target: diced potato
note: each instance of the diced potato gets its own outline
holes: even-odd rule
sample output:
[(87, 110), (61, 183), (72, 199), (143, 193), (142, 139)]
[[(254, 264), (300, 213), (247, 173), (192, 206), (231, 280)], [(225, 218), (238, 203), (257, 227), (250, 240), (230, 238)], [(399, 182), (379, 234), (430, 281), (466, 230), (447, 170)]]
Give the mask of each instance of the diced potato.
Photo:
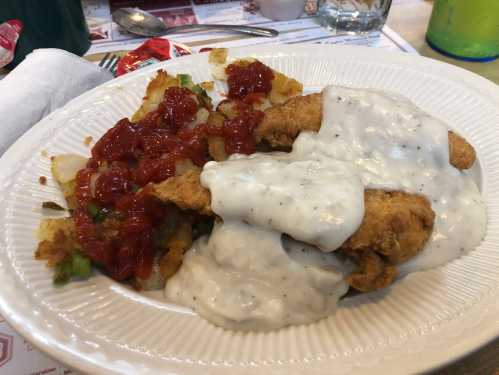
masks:
[(180, 159), (182, 160), (177, 160), (175, 163), (175, 175), (178, 176), (182, 175), (189, 171), (196, 171), (200, 172), (201, 168), (192, 163), (193, 162), (189, 159)]
[(261, 100), (256, 102), (253, 104), (253, 108), (262, 111), (264, 111), (269, 108), (273, 106), (272, 105), (271, 101), (267, 98), (262, 98)]
[[(225, 142), (223, 137), (217, 136), (208, 136), (208, 149), (210, 154), (215, 161), (222, 161), (227, 160), (228, 156), (225, 150)], [(222, 127), (226, 117), (219, 112), (212, 112), (208, 119), (208, 123), (212, 126), (218, 127)]]
[(52, 158), (51, 167), (51, 171), (53, 176), (58, 183), (62, 185), (75, 180), (77, 172), (85, 167), (88, 159), (82, 156), (74, 154), (61, 154), (63, 155), (58, 155)]
[(40, 223), (37, 232), (37, 237), (39, 241), (47, 240), (48, 241), (53, 241), (55, 235), (58, 231), (62, 231), (66, 236), (70, 237), (75, 238), (75, 227), (74, 222), (72, 218), (66, 217), (68, 218), (53, 218), (43, 219)]
[(225, 117), (222, 113), (218, 112), (211, 112), (209, 115), (208, 120), (208, 124), (213, 125), (211, 126), (221, 127), (223, 126), (225, 119)]
[(239, 115), (239, 111), (237, 109), (237, 103), (234, 101), (228, 100), (224, 100), (218, 105), (217, 110), (217, 111), (221, 113), (225, 116), (230, 119), (233, 119)]
[[(300, 95), (303, 91), (303, 85), (296, 80), (274, 70), (272, 70), (274, 74), (274, 78), (272, 82), (272, 88), (268, 96), (270, 100), (271, 104), (280, 104), (295, 96)], [(209, 59), (210, 64), (212, 64), (212, 74), (215, 79), (226, 80), (228, 75), (224, 72), (228, 65), (227, 58), (227, 49), (215, 49), (210, 52)], [(257, 60), (253, 58), (236, 59), (231, 64), (242, 66), (245, 66)], [(264, 103), (263, 109), (265, 109), (267, 103)]]
[(71, 154), (62, 154), (52, 158), (51, 167), (51, 171), (54, 178), (60, 187), (69, 208), (76, 208), (76, 200), (74, 193), (76, 183), (75, 179), (78, 171), (86, 167), (88, 159), (82, 156)]
[(199, 83), (199, 84), (200, 87), (207, 91), (211, 91), (214, 90), (214, 82), (212, 81), (206, 81), (204, 82)]
[(197, 111), (196, 116), (196, 117), (194, 120), (194, 125), (205, 124), (207, 121), (210, 114), (210, 112), (205, 108), (201, 108)]
[(226, 80), (227, 76), (225, 70), (227, 64), (227, 60), (228, 50), (225, 48), (216, 48), (211, 50), (209, 54), (208, 60), (211, 65), (211, 70), (212, 76), (216, 79), (222, 80)]
[(144, 96), (142, 104), (138, 111), (134, 113), (131, 119), (132, 122), (137, 122), (143, 119), (149, 113), (157, 109), (160, 103), (162, 102), (165, 90), (170, 87), (180, 86), (178, 78), (168, 75), (166, 71), (158, 70), (156, 77), (148, 84), (146, 91), (146, 95)]
[(44, 219), (40, 224), (37, 232), (37, 236), (39, 240), (39, 244), (35, 253), (35, 259), (47, 261), (48, 266), (52, 266), (64, 260), (74, 249), (78, 247), (73, 218), (59, 218), (57, 219)]
[(213, 48), (209, 53), (208, 60), (210, 64), (225, 64), (227, 59), (228, 53), (228, 49), (224, 48)]
[(244, 58), (242, 59), (238, 59), (232, 62), (231, 64), (242, 66), (244, 67), (254, 62), (259, 60), (252, 58)]
[(272, 88), (269, 94), (269, 98), (272, 104), (279, 104), (283, 103), (292, 97), (299, 95), (303, 92), (303, 85), (295, 79), (288, 77), (281, 73), (273, 70), (274, 76), (272, 83)]
[(175, 274), (182, 264), (184, 253), (189, 249), (192, 244), (192, 227), (190, 222), (185, 221), (180, 224), (177, 231), (169, 241), (168, 244), (168, 251), (162, 258), (160, 262), (160, 271), (162, 276), (166, 280)]
[(145, 280), (138, 277), (135, 278), (135, 281), (139, 284), (142, 289), (146, 291), (159, 290), (164, 288), (165, 284), (165, 280), (162, 275), (160, 271), (159, 259), (155, 259), (153, 265), (151, 273), (149, 277)]
[(225, 150), (225, 141), (223, 137), (217, 136), (209, 136), (208, 139), (208, 149), (211, 156), (215, 161), (224, 161), (228, 159), (228, 156)]
[(211, 68), (211, 73), (213, 77), (214, 78), (220, 80), (225, 80), (227, 79), (227, 75), (225, 72), (225, 65), (212, 65)]
[(75, 209), (77, 206), (77, 202), (75, 194), (76, 180), (73, 180), (69, 182), (64, 184), (60, 184), (60, 188), (66, 201), (67, 207), (70, 209)]

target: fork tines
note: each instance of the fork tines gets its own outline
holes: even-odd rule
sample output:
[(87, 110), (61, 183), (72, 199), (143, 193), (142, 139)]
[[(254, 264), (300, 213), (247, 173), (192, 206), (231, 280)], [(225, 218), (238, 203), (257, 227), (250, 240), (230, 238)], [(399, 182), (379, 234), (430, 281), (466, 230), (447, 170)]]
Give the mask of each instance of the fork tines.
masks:
[(108, 52), (101, 60), (98, 65), (104, 69), (110, 71), (114, 76), (116, 73), (116, 67), (121, 57), (117, 55), (112, 54)]

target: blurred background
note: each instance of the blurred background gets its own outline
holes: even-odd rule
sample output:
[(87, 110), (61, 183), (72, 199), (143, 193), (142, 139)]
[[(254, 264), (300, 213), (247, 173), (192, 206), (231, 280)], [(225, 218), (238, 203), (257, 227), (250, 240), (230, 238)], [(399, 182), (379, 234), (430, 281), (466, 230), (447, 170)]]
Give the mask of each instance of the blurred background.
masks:
[[(164, 22), (167, 27), (191, 24), (218, 23), (255, 24), (269, 24), (284, 32), (275, 42), (291, 43), (302, 42), (336, 43), (325, 39), (325, 35), (316, 33), (316, 38), (307, 39), (290, 35), (294, 28), (285, 26), (295, 22), (296, 28), (304, 30), (309, 27), (306, 20), (314, 19), (315, 24), (337, 35), (359, 36), (343, 43), (361, 44), (379, 47), (383, 42), (383, 32), (392, 30), (405, 42), (421, 55), (441, 60), (470, 70), (499, 83), (499, 62), (484, 62), (499, 57), (499, 0), (278, 0), (99, 0), (1, 0), (0, 5), (0, 24), (10, 19), (20, 19), (25, 25), (18, 40), (13, 59), (8, 68), (13, 69), (32, 49), (50, 47), (62, 48), (79, 55), (93, 55), (122, 47), (121, 52), (127, 51), (144, 41), (128, 33), (111, 21), (111, 13), (121, 7), (137, 7), (150, 12)], [(192, 47), (200, 44), (199, 40), (175, 35), (176, 40)], [(477, 63), (462, 60), (462, 58), (481, 61)], [(376, 43), (375, 39), (381, 30), (380, 41)], [(245, 43), (230, 44), (226, 46), (237, 46)], [(365, 37), (372, 41), (361, 41)]]

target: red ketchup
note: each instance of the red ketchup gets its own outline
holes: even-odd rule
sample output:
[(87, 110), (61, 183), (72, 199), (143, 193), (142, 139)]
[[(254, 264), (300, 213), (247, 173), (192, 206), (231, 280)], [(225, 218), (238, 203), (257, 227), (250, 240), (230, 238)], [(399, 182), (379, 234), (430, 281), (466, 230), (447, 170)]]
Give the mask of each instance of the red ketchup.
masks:
[(84, 253), (103, 268), (108, 275), (117, 280), (124, 280), (134, 277), (145, 279), (150, 276), (156, 250), (154, 240), (155, 231), (168, 213), (168, 207), (147, 194), (147, 184), (161, 182), (175, 175), (175, 161), (187, 159), (202, 167), (208, 160), (207, 139), (211, 134), (224, 137), (226, 154), (240, 153), (249, 154), (255, 151), (254, 131), (264, 116), (263, 112), (254, 109), (251, 105), (270, 92), (273, 72), (258, 61), (243, 67), (231, 65), (227, 68), (230, 89), (229, 97), (236, 105), (237, 116), (232, 119), (226, 119), (222, 127), (214, 127), (203, 124), (192, 126), (201, 102), (197, 96), (188, 88), (172, 87), (166, 89), (163, 99), (158, 108), (136, 124), (124, 118), (105, 133), (92, 149), (92, 156), (85, 168), (77, 173), (75, 195), (79, 206), (74, 213), (76, 232)]
[(242, 102), (237, 102), (236, 111), (237, 109), (238, 114), (234, 119), (225, 119), (223, 126), (219, 128), (213, 128), (211, 127), (207, 130), (210, 135), (215, 135), (223, 137), (225, 142), (225, 152), (229, 155), (236, 153), (247, 154), (254, 153), (256, 144), (253, 133), (255, 129), (263, 118), (264, 114), (262, 111), (256, 110), (249, 105)]
[(274, 79), (274, 75), (271, 69), (259, 61), (255, 61), (245, 66), (234, 64), (229, 65), (226, 69), (229, 90), (228, 97), (232, 99), (242, 99), (251, 94), (257, 93), (268, 94), (272, 88), (272, 80)]
[[(167, 214), (167, 208), (152, 197), (138, 190), (151, 182), (157, 183), (175, 175), (175, 161), (189, 158), (201, 167), (207, 160), (207, 145), (203, 130), (188, 130), (188, 126), (195, 117), (198, 107), (195, 94), (186, 88), (171, 87), (165, 91), (164, 99), (157, 109), (140, 122), (132, 123), (127, 119), (123, 119), (105, 133), (92, 149), (92, 157), (85, 168), (77, 173), (75, 193), (79, 205), (74, 214), (77, 236), (84, 252), (96, 263), (101, 265), (108, 275), (117, 280), (125, 280), (133, 276), (146, 279), (151, 273), (155, 251), (153, 238), (155, 229)], [(110, 230), (114, 230), (114, 235), (106, 235)]]
[(250, 154), (255, 152), (256, 144), (253, 133), (257, 126), (262, 120), (264, 116), (263, 112), (253, 108), (251, 104), (258, 102), (270, 92), (272, 88), (272, 82), (274, 75), (271, 69), (257, 60), (246, 65), (232, 64), (226, 68), (228, 86), (229, 88), (228, 98), (237, 102), (236, 108), (238, 115), (232, 119), (226, 119), (221, 129), (210, 129), (212, 135), (218, 135), (223, 137), (225, 141), (225, 150), (228, 155), (235, 153)]

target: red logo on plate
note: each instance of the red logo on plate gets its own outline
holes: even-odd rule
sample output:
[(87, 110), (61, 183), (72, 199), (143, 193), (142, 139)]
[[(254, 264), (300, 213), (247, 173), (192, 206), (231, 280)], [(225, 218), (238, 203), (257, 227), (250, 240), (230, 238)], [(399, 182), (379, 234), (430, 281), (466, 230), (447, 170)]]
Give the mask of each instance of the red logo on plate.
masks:
[(4, 365), (6, 363), (12, 358), (13, 336), (8, 335), (4, 334), (0, 334), (0, 367)]

